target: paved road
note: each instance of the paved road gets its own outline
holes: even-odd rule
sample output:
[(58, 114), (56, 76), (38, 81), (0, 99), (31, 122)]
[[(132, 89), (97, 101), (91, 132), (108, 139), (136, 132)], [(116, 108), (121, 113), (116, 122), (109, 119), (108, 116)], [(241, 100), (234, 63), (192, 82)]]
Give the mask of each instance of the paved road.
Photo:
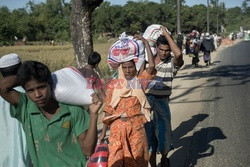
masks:
[(200, 167), (209, 166), (214, 167), (221, 166), (234, 167), (238, 166), (246, 167), (250, 165), (250, 146), (249, 142), (250, 136), (250, 120), (249, 122), (250, 103), (250, 42), (240, 42), (235, 45), (226, 49), (217, 56), (214, 62), (218, 65), (214, 69), (209, 72), (204, 74), (208, 77), (209, 86), (202, 92), (202, 99), (216, 99), (211, 102), (205, 103), (203, 106), (202, 114), (208, 116), (199, 126), (203, 128), (198, 130), (193, 135), (193, 140), (191, 143), (190, 155), (185, 165), (188, 166), (202, 166)]
[(213, 65), (209, 67), (200, 66), (200, 68), (192, 69), (187, 65), (181, 70), (176, 79), (171, 105), (172, 111), (174, 139), (175, 150), (171, 152), (169, 156), (173, 167), (191, 166), (210, 167), (224, 166), (228, 167), (249, 166), (250, 162), (249, 153), (250, 149), (249, 144), (249, 132), (250, 126), (249, 122), (250, 96), (250, 43), (240, 42), (232, 46), (228, 47), (213, 54)]
[[(239, 42), (233, 46), (228, 47), (222, 46), (212, 55), (212, 66), (206, 67), (201, 58), (199, 64), (199, 68), (193, 68), (191, 64), (191, 58), (185, 55), (184, 56), (185, 65), (178, 73), (177, 77), (174, 79), (173, 92), (170, 104), (172, 119), (172, 124), (175, 149), (169, 153), (172, 167), (195, 166), (205, 167), (209, 166), (213, 167), (224, 166), (228, 167), (249, 166), (249, 143), (247, 143), (247, 138), (249, 141), (249, 123), (248, 123), (250, 104), (250, 57), (250, 43)], [(157, 156), (158, 164), (161, 156)]]

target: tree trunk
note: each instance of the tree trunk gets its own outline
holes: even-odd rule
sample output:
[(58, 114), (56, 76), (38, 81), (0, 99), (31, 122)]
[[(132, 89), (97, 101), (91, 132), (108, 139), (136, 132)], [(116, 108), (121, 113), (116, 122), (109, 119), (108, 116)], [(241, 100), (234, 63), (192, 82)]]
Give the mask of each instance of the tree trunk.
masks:
[(95, 9), (97, 7), (104, 1), (102, 0), (72, 0), (71, 21), (71, 30), (72, 42), (74, 49), (74, 53), (78, 67), (82, 67), (86, 65), (88, 56), (93, 50), (93, 45), (91, 29), (91, 17), (92, 13)]

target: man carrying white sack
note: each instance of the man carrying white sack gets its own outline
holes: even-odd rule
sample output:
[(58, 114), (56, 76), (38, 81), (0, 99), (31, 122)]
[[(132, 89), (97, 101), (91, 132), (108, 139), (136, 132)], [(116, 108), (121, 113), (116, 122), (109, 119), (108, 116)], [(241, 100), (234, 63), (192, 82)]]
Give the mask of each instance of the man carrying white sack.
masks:
[[(6, 77), (0, 80), (0, 93), (3, 98), (11, 104), (10, 111), (11, 116), (17, 119), (21, 122), (25, 132), (29, 152), (34, 167), (55, 166), (66, 166), (85, 167), (86, 161), (86, 155), (91, 155), (94, 151), (97, 138), (97, 127), (98, 111), (102, 103), (97, 94), (93, 94), (92, 104), (89, 107), (89, 113), (82, 108), (82, 107), (60, 103), (52, 98), (53, 83), (51, 73), (47, 66), (37, 61), (25, 61), (19, 68), (16, 75)], [(13, 89), (17, 85), (22, 85), (26, 93), (20, 93)]]
[[(169, 33), (167, 31), (165, 27), (161, 26), (162, 31), (162, 35), (157, 38), (156, 44), (157, 54), (154, 58), (155, 66), (157, 72), (155, 77), (149, 85), (146, 91), (147, 99), (150, 104), (153, 117), (152, 121), (145, 124), (149, 148), (150, 156), (150, 161), (151, 167), (156, 167), (156, 152), (161, 153), (161, 167), (170, 167), (170, 162), (167, 157), (168, 153), (171, 149), (171, 139), (172, 135), (171, 122), (171, 117), (169, 105), (169, 97), (172, 92), (172, 81), (178, 70), (183, 64), (182, 52), (181, 51), (173, 40)], [(171, 56), (171, 51), (173, 52), (174, 56)]]
[[(25, 135), (21, 124), (18, 120), (15, 119), (10, 116), (10, 104), (1, 97), (0, 98), (0, 129), (1, 127), (0, 136), (0, 166), (5, 167), (27, 167), (31, 166), (31, 163), (27, 148)], [(0, 71), (2, 75), (2, 77), (7, 77), (12, 75), (16, 75), (17, 70), (21, 64), (21, 62), (18, 55), (16, 54), (10, 54), (0, 58)], [(20, 87), (16, 87), (15, 89), (20, 92), (24, 92), (24, 90)]]

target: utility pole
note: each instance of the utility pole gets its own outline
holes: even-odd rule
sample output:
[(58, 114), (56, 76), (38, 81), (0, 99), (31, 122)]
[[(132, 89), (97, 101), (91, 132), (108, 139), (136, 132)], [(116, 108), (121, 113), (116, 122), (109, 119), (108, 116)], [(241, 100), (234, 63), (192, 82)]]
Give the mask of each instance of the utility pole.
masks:
[(177, 0), (177, 34), (181, 33), (180, 19), (180, 9), (181, 3), (180, 5), (180, 0)]
[(216, 0), (216, 5), (217, 19), (217, 29), (216, 33), (218, 36), (219, 28), (219, 24), (218, 26), (219, 22), (218, 24), (219, 17), (218, 19), (219, 16), (218, 11), (219, 13), (219, 8), (218, 4), (219, 0)]
[(209, 33), (210, 32), (209, 27), (209, 0), (207, 0), (207, 32)]

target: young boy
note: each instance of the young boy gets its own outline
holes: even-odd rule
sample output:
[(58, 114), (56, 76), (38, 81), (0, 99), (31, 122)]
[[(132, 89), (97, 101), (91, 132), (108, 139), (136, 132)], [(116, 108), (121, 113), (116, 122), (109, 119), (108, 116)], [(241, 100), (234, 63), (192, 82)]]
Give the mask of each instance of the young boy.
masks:
[[(93, 153), (97, 138), (97, 127), (98, 111), (102, 103), (96, 94), (93, 94), (93, 104), (89, 105), (90, 115), (81, 107), (59, 103), (52, 98), (52, 82), (51, 73), (45, 64), (34, 61), (25, 61), (20, 67), (16, 75), (3, 78), (0, 83), (0, 93), (3, 98), (11, 104), (12, 104), (10, 110), (11, 116), (17, 119), (22, 123), (26, 136), (29, 153), (34, 167), (45, 166), (77, 166), (84, 167), (86, 163), (86, 155), (90, 155)], [(13, 89), (17, 85), (22, 85), (26, 92), (27, 93), (20, 93)]]
[(96, 88), (101, 97), (103, 101), (104, 101), (106, 97), (105, 92), (102, 87), (103, 87), (103, 83), (102, 83), (100, 78), (98, 74), (96, 73), (94, 69), (98, 70), (97, 69), (97, 68), (101, 60), (101, 57), (99, 53), (97, 52), (93, 52), (89, 55), (88, 59), (88, 63), (86, 67), (81, 67), (83, 68), (78, 69), (87, 80), (91, 87), (92, 85), (95, 90)]

